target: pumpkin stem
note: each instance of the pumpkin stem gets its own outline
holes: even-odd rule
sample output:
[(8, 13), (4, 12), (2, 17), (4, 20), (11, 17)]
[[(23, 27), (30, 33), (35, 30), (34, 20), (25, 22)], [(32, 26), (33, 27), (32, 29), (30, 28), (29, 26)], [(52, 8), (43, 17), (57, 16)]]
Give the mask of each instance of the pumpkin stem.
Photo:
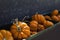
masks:
[(18, 18), (15, 19), (16, 25), (18, 25)]
[(16, 18), (15, 21), (17, 29), (20, 33), (21, 29), (21, 28), (18, 24), (18, 18)]
[(13, 24), (18, 24), (18, 18), (14, 19), (13, 20)]
[(24, 19), (30, 16), (25, 16), (22, 20), (22, 21), (26, 20)]
[(22, 27), (18, 26), (17, 27), (18, 32), (21, 32), (21, 28)]

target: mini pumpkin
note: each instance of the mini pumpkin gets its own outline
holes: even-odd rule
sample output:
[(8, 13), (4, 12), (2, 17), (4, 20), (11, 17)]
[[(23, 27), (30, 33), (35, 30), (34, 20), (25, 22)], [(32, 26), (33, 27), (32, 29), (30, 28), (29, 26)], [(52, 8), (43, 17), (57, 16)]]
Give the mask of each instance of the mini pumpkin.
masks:
[(59, 18), (59, 23), (60, 21), (60, 14), (56, 16)]
[(19, 21), (15, 21), (17, 22), (15, 23), (11, 26), (11, 33), (13, 34), (14, 38), (21, 39), (25, 39), (29, 37), (30, 35), (30, 29), (28, 25), (24, 22)]
[(51, 15), (53, 16), (54, 15), (58, 15), (59, 11), (56, 9), (54, 10), (53, 11)]
[(45, 29), (43, 25), (39, 24), (37, 21), (33, 20), (30, 22), (30, 27), (31, 31), (36, 31), (34, 32), (40, 31)]
[(54, 25), (53, 22), (49, 21), (45, 21), (44, 24), (45, 28), (47, 28)]
[(0, 40), (3, 40), (4, 39), (2, 33), (0, 31)]
[(1, 30), (0, 33), (0, 40), (13, 40), (12, 34), (8, 31), (4, 30)]
[(45, 16), (44, 15), (45, 19), (50, 20), (52, 20), (50, 16), (46, 15)]
[(59, 18), (57, 16), (53, 16), (51, 17), (53, 21), (59, 22)]
[(44, 25), (38, 24), (38, 31), (41, 31), (45, 29)]
[(38, 22), (34, 20), (32, 20), (29, 25), (32, 32), (33, 31), (37, 31)]
[(45, 22), (43, 21), (46, 21), (44, 16), (41, 14), (36, 14), (32, 16), (32, 20), (36, 20), (38, 22), (42, 24)]
[(31, 31), (31, 35), (37, 34), (37, 32), (33, 31)]

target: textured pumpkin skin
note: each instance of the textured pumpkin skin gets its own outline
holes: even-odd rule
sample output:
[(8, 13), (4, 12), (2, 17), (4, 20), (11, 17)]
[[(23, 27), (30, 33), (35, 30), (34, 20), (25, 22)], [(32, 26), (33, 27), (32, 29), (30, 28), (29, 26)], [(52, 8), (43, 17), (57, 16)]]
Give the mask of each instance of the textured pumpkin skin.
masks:
[(37, 31), (38, 22), (34, 20), (32, 20), (29, 25), (30, 25), (31, 32), (32, 31)]
[(53, 11), (51, 15), (54, 16), (52, 15), (56, 15), (60, 12), (56, 9), (54, 10)]
[(32, 20), (36, 20), (38, 22), (43, 24), (44, 22), (45, 21), (46, 21), (44, 16), (41, 14), (36, 14), (32, 16)]
[(8, 31), (4, 30), (1, 30), (0, 33), (0, 40), (6, 39), (7, 40), (13, 40), (12, 34)]
[[(13, 34), (14, 38), (23, 39), (24, 38), (28, 38), (30, 35), (30, 29), (28, 25), (26, 23), (22, 22), (19, 21), (18, 24), (19, 27), (16, 26), (16, 24), (13, 24), (11, 27), (11, 33)], [(21, 28), (21, 30), (16, 30), (19, 28)]]
[(44, 30), (45, 28), (45, 27), (37, 22), (38, 21), (32, 20), (30, 23), (30, 27), (31, 31), (37, 32), (38, 31)]
[(49, 21), (45, 21), (44, 24), (44, 25), (46, 28), (54, 25), (53, 23)]
[(38, 21), (38, 17), (37, 19), (38, 15), (39, 14), (36, 14), (32, 16), (32, 20)]
[(0, 40), (4, 39), (3, 38), (3, 36), (1, 32), (0, 34)]

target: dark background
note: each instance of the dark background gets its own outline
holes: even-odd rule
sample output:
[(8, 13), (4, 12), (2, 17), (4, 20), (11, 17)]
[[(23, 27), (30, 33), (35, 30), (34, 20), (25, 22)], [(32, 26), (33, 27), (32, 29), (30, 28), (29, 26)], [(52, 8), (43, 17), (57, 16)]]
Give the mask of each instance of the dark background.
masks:
[(52, 12), (50, 10), (56, 9), (60, 9), (59, 3), (60, 5), (60, 0), (0, 0), (0, 25), (3, 24), (1, 25), (6, 24), (10, 22), (11, 22), (12, 19), (18, 18), (22, 20), (24, 16), (28, 16), (29, 15), (30, 16), (36, 12), (43, 13)]

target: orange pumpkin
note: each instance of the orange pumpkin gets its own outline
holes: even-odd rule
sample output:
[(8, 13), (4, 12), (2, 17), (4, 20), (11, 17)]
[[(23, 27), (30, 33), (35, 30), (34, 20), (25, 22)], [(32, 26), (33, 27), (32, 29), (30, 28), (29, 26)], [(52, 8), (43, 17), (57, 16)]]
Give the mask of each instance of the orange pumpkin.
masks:
[(0, 33), (0, 40), (13, 40), (12, 34), (8, 31), (4, 30), (1, 30)]
[(36, 14), (32, 16), (32, 20), (36, 20), (38, 22), (42, 24), (45, 22), (43, 21), (46, 21), (44, 16), (41, 14)]
[(34, 20), (32, 20), (29, 25), (30, 25), (31, 32), (32, 31), (37, 31), (38, 22)]
[(37, 32), (33, 31), (31, 31), (31, 35), (37, 34)]
[(3, 36), (1, 32), (0, 33), (0, 40), (3, 40)]
[(59, 23), (60, 21), (60, 14), (56, 16), (59, 18)]
[(38, 24), (38, 31), (41, 31), (45, 29), (44, 25)]
[(31, 31), (36, 31), (34, 32), (40, 31), (45, 29), (43, 25), (40, 24), (39, 25), (37, 21), (33, 20), (30, 22), (30, 27)]
[(49, 21), (45, 21), (44, 24), (45, 28), (49, 27), (54, 25), (53, 22)]
[(54, 16), (52, 15), (57, 15), (59, 12), (56, 8), (52, 13), (51, 15)]
[(30, 29), (28, 25), (24, 22), (19, 21), (15, 21), (17, 22), (15, 23), (11, 26), (11, 33), (13, 34), (14, 38), (20, 39), (24, 39), (29, 37), (30, 35)]
[(59, 22), (59, 18), (56, 16), (53, 16), (51, 17), (52, 19), (53, 20), (57, 22)]
[(45, 17), (44, 15), (45, 19), (50, 20), (52, 20), (50, 16), (46, 15)]

